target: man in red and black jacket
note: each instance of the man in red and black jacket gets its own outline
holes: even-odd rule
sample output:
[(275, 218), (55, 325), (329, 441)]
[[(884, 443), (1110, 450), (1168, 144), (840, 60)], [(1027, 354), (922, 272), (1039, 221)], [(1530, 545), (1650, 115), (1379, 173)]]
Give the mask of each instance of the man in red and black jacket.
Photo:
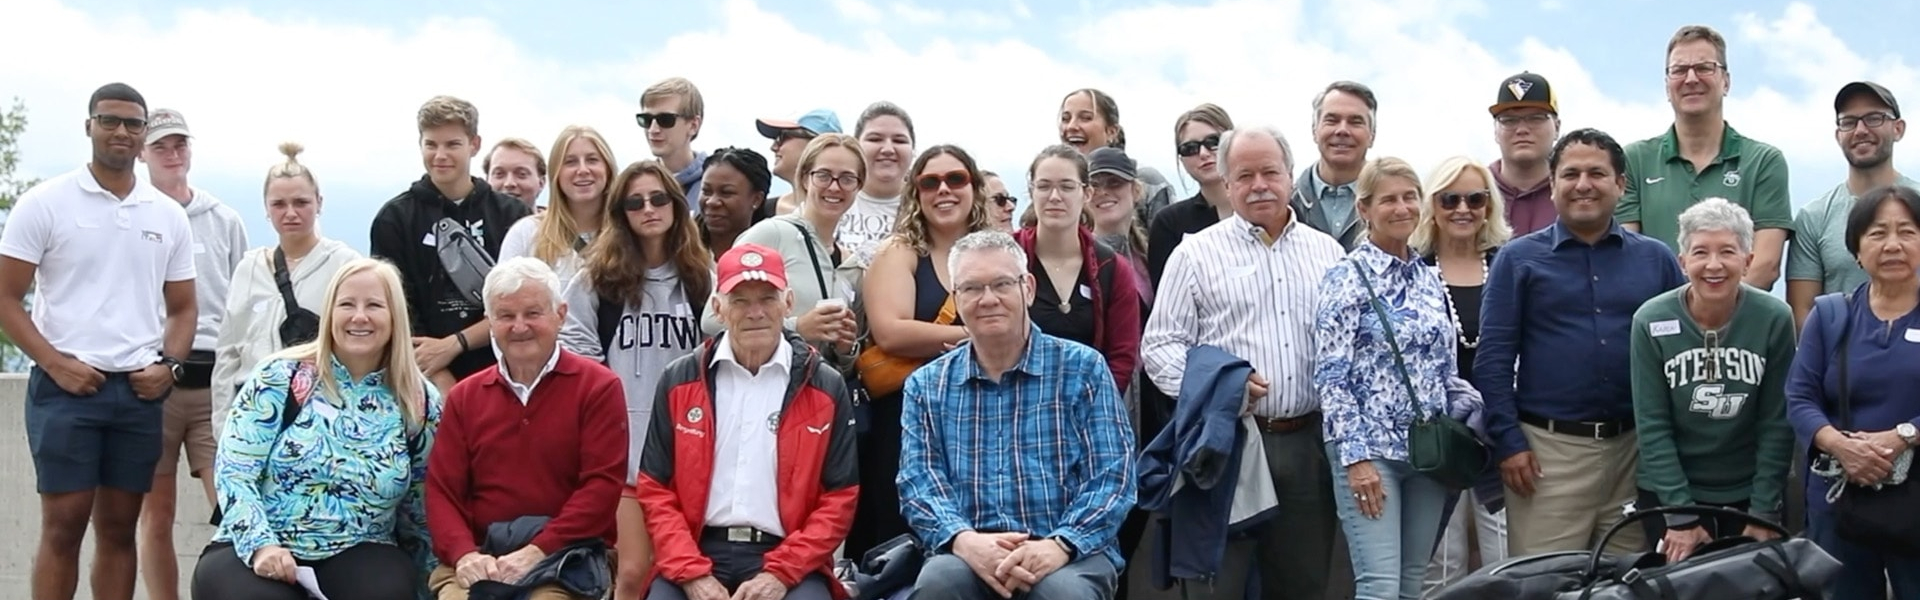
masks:
[(655, 549), (655, 575), (648, 596), (651, 600), (810, 600), (845, 599), (845, 589), (831, 576), (834, 553), (849, 531), (859, 489), (851, 399), (838, 373), (805, 341), (781, 328), (792, 307), (781, 255), (767, 247), (746, 243), (731, 249), (718, 261), (718, 294), (712, 303), (727, 329), (696, 352), (673, 361), (662, 374), (638, 474), (637, 493)]

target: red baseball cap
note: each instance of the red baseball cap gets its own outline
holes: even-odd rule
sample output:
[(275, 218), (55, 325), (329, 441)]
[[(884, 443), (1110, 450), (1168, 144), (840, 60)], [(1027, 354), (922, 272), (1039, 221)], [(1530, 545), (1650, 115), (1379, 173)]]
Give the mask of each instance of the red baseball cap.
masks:
[(748, 243), (734, 246), (721, 256), (717, 265), (719, 280), (718, 293), (729, 293), (740, 284), (747, 281), (764, 281), (783, 291), (787, 289), (787, 279), (784, 267), (784, 259), (777, 251), (761, 245)]

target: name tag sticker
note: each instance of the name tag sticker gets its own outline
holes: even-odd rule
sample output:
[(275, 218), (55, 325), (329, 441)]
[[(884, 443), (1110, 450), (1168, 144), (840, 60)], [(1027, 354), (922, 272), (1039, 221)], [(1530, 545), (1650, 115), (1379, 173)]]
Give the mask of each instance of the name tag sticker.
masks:
[(1084, 285), (1080, 285), (1078, 288), (1079, 293), (1082, 297), (1090, 300), (1093, 296), (1091, 287)]
[(1916, 343), (1920, 343), (1920, 329), (1907, 329), (1904, 336), (1906, 341)]
[(268, 299), (263, 299), (253, 304), (252, 311), (257, 314), (265, 313), (270, 307), (270, 305), (275, 301)]
[(425, 234), (422, 240), (422, 244), (428, 246), (437, 246), (435, 236), (431, 231)]
[(1241, 265), (1237, 266), (1228, 267), (1225, 272), (1226, 278), (1242, 278), (1251, 276), (1255, 274), (1256, 268), (1250, 265)]
[(1653, 321), (1649, 326), (1651, 336), (1656, 337), (1662, 337), (1680, 334), (1680, 325), (1677, 320)]
[(327, 402), (323, 401), (312, 401), (307, 404), (307, 408), (311, 409), (317, 417), (326, 419), (330, 421), (338, 416), (338, 409)]

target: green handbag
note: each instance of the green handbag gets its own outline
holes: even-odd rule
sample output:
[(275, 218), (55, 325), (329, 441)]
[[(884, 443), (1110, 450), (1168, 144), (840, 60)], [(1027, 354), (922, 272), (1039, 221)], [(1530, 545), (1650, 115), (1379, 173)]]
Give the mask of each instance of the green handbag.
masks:
[(1365, 266), (1353, 259), (1355, 270), (1368, 290), (1370, 304), (1380, 322), (1393, 354), (1401, 380), (1409, 396), (1415, 417), (1407, 438), (1409, 462), (1415, 470), (1456, 491), (1470, 488), (1489, 459), (1489, 451), (1466, 425), (1444, 413), (1427, 414), (1423, 409), (1411, 380), (1389, 316), (1373, 287)]

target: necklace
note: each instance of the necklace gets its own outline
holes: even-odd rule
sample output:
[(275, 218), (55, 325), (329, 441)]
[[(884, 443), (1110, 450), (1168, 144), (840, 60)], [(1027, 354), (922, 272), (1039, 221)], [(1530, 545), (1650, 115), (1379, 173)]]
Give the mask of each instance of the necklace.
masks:
[[(1062, 277), (1064, 271), (1066, 275), (1071, 275), (1073, 270), (1067, 265), (1048, 264), (1044, 259), (1042, 265), (1048, 275), (1049, 279), (1060, 299), (1059, 304), (1059, 309), (1062, 314), (1071, 313), (1071, 293), (1073, 286), (1072, 282), (1078, 279), (1074, 277)], [(1059, 282), (1063, 280), (1069, 281), (1066, 292), (1060, 292)]]
[[(1459, 344), (1465, 349), (1476, 349), (1480, 339), (1479, 335), (1470, 340), (1465, 335), (1464, 329), (1455, 304), (1449, 297), (1447, 303), (1454, 331)], [(1482, 286), (1484, 287), (1488, 277), (1488, 268), (1484, 253), (1480, 262), (1482, 268)], [(1436, 272), (1440, 274), (1443, 285), (1447, 285), (1444, 276), (1444, 271), (1440, 266), (1442, 261), (1436, 256), (1435, 261)]]

